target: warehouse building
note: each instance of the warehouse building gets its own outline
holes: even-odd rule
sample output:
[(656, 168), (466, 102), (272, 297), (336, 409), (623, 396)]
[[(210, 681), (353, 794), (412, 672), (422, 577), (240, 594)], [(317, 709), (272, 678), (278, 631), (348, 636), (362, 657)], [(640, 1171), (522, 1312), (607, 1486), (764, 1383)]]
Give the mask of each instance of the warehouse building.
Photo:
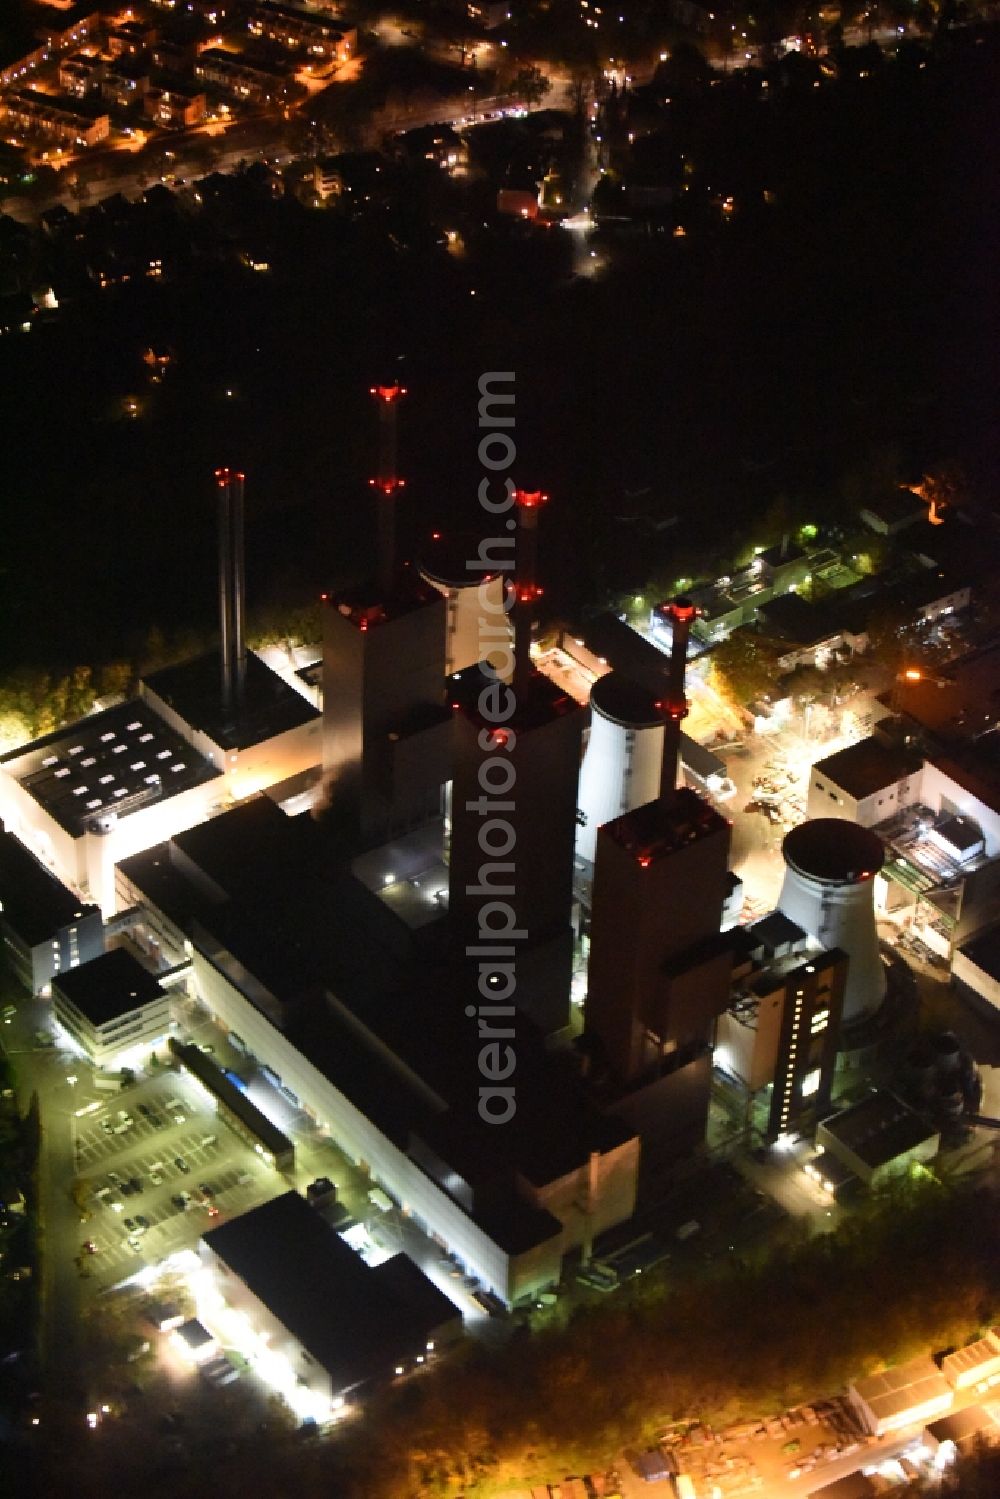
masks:
[(948, 1410), (954, 1400), (954, 1391), (930, 1357), (920, 1357), (877, 1374), (864, 1377), (848, 1386), (848, 1395), (865, 1428), (871, 1435), (879, 1436), (936, 1416)]
[(460, 1334), (462, 1318), (453, 1304), (405, 1255), (397, 1254), (370, 1268), (302, 1197), (291, 1191), (203, 1234), (199, 1252), (226, 1304), (243, 1315), (270, 1357), (284, 1360), (298, 1382), (333, 1408), (391, 1378)]

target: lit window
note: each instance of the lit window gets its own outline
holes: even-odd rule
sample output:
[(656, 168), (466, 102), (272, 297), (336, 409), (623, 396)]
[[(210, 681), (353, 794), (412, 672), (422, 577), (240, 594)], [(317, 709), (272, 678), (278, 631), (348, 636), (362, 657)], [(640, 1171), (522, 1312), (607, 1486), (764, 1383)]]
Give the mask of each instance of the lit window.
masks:
[(123, 787), (115, 789), (114, 796), (117, 798), (124, 797), (127, 793), (127, 788)]
[(73, 794), (77, 796), (85, 795), (88, 789), (86, 786), (80, 786), (73, 789)]
[(58, 755), (52, 755), (43, 759), (42, 763), (43, 769), (58, 763)]
[(829, 1011), (826, 1009), (817, 1011), (812, 1017), (811, 1022), (811, 1033), (815, 1035), (819, 1034), (826, 1029), (829, 1017)]
[(62, 767), (54, 772), (55, 778), (63, 778), (71, 774), (69, 767)]
[(134, 732), (142, 727), (141, 721), (134, 721), (126, 726), (128, 732)]
[(110, 784), (114, 779), (114, 775), (109, 773), (99, 777), (99, 784)]
[(96, 762), (96, 757), (92, 756), (87, 756), (80, 762), (83, 767), (88, 767), (94, 765)]
[(127, 751), (128, 746), (124, 744), (120, 743), (115, 745), (112, 752), (116, 755)]
[(160, 779), (159, 775), (151, 774), (144, 778), (146, 784), (150, 785), (157, 784)]
[(156, 758), (159, 760), (163, 760), (171, 757), (172, 752), (167, 749), (157, 752)]
[(154, 737), (153, 732), (147, 732), (139, 736), (139, 743), (145, 743), (151, 741)]
[(172, 773), (177, 773), (182, 772), (185, 768), (184, 762), (180, 762), (173, 765), (171, 768)]
[(130, 766), (130, 770), (135, 771), (146, 769), (146, 761), (139, 761), (131, 764)]
[(820, 1080), (821, 1076), (820, 1069), (816, 1068), (806, 1074), (802, 1081), (801, 1088), (801, 1093), (804, 1098), (809, 1097), (817, 1093), (820, 1085)]
[(78, 746), (71, 747), (68, 752), (71, 756), (75, 756), (83, 752), (83, 745), (76, 745)]
[(108, 731), (100, 736), (101, 743), (105, 743), (111, 741), (116, 737), (114, 731)]
[(100, 807), (102, 803), (100, 799), (94, 799), (87, 802), (87, 808), (92, 810)]

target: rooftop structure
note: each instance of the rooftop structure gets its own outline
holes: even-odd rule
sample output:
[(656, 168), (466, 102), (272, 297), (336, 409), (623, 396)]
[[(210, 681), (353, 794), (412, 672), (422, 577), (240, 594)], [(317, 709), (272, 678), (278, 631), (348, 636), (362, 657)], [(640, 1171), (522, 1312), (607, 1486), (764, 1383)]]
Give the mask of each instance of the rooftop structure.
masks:
[(109, 813), (122, 817), (150, 803), (169, 797), (216, 776), (219, 772), (141, 699), (134, 699), (56, 731), (1, 757), (0, 767), (73, 838), (99, 826)]
[(982, 1338), (947, 1355), (941, 1361), (941, 1372), (957, 1390), (1000, 1376), (1000, 1337), (995, 1330), (990, 1330)]
[(219, 1067), (194, 1044), (181, 1044), (171, 1037), (170, 1050), (180, 1064), (195, 1077), (216, 1100), (220, 1115), (234, 1130), (255, 1147), (265, 1161), (281, 1170), (291, 1169), (294, 1159), (294, 1147), (290, 1139), (260, 1111), (247, 1095), (234, 1085)]
[(228, 1301), (238, 1309), (258, 1308), (255, 1325), (271, 1329), (270, 1346), (288, 1359), (300, 1380), (331, 1400), (342, 1399), (376, 1380), (391, 1378), (397, 1365), (425, 1355), (441, 1337), (454, 1332), (461, 1321), (454, 1305), (401, 1253), (371, 1269), (298, 1193), (290, 1191), (203, 1234), (203, 1258), (217, 1269), (219, 1286)]
[(930, 1357), (922, 1357), (855, 1381), (847, 1393), (870, 1433), (878, 1436), (939, 1414), (949, 1408), (954, 1398), (952, 1389)]
[[(905, 743), (895, 744), (873, 734), (815, 762), (811, 777), (811, 787), (826, 795), (826, 803), (820, 798), (811, 814), (816, 817), (846, 815), (837, 811), (837, 793), (842, 792), (856, 804), (864, 803), (882, 793), (887, 793), (912, 776), (918, 776), (923, 766), (923, 755), (913, 746)], [(894, 799), (887, 804), (884, 800), (878, 804), (878, 813), (870, 821), (883, 821), (898, 805)], [(872, 823), (860, 817), (850, 817), (867, 827)]]
[(167, 706), (193, 731), (199, 731), (222, 750), (244, 750), (303, 726), (319, 723), (320, 713), (263, 662), (253, 651), (246, 653), (242, 712), (238, 715), (225, 707), (220, 687), (222, 665), (219, 652), (211, 651), (175, 666), (166, 667), (143, 678), (141, 693)]
[(11, 833), (0, 831), (0, 910), (6, 924), (30, 947), (49, 942), (61, 930), (99, 914), (96, 907), (77, 898)]
[(912, 1162), (928, 1161), (936, 1155), (940, 1139), (939, 1132), (927, 1125), (921, 1116), (888, 1091), (875, 1091), (862, 1101), (823, 1120), (817, 1128), (817, 1142), (848, 1165), (864, 1183), (873, 1185), (890, 1173), (904, 1169)]
[(953, 1412), (929, 1423), (923, 1431), (923, 1442), (935, 1453), (948, 1445), (956, 1452), (964, 1454), (973, 1450), (980, 1440), (994, 1445), (1000, 1442), (1000, 1411), (995, 1403), (985, 1406), (976, 1404)]

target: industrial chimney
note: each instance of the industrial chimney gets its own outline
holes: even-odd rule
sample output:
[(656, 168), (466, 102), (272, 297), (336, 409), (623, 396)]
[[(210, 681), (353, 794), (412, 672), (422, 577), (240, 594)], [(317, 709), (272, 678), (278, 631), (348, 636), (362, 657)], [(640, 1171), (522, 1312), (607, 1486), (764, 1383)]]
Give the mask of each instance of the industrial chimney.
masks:
[(370, 387), (370, 394), (377, 402), (379, 417), (379, 468), (377, 476), (368, 482), (377, 492), (377, 586), (379, 599), (384, 602), (391, 593), (395, 580), (396, 558), (395, 514), (397, 492), (406, 484), (396, 473), (398, 441), (397, 402), (408, 393), (403, 386), (393, 383)]
[(663, 753), (660, 782), (660, 797), (671, 798), (677, 787), (682, 722), (689, 710), (685, 692), (686, 659), (691, 623), (698, 611), (688, 598), (682, 596), (670, 603), (662, 606), (660, 611), (672, 621), (672, 644), (667, 672), (666, 695), (658, 704), (664, 715)]
[(537, 530), (539, 509), (548, 501), (548, 495), (539, 491), (528, 491), (517, 489), (514, 494), (518, 517), (515, 564), (513, 619), (514, 676), (513, 687), (516, 699), (523, 696), (531, 671), (530, 650), (535, 602), (544, 590), (537, 585)]
[(242, 714), (245, 694), (246, 661), (245, 610), (246, 591), (244, 525), (244, 475), (223, 467), (215, 472), (218, 494), (219, 587), (221, 676), (221, 696), (224, 714), (238, 717)]

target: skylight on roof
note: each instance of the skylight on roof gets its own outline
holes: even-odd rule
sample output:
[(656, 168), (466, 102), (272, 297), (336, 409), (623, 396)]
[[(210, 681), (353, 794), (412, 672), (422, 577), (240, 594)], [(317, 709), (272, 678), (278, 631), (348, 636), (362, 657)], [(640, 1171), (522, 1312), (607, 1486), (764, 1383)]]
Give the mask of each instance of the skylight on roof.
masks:
[(134, 732), (142, 727), (141, 721), (134, 721), (126, 726), (128, 732)]
[(57, 764), (59, 759), (58, 755), (51, 755), (46, 757), (42, 761), (42, 766), (45, 768)]
[(161, 760), (166, 759), (171, 757), (172, 753), (169, 749), (167, 749), (157, 752), (156, 759)]
[(59, 778), (63, 778), (71, 774), (69, 767), (61, 767), (54, 772), (55, 777)]
[(92, 756), (89, 756), (80, 762), (82, 766), (87, 767), (91, 766), (96, 763), (96, 757)]
[(171, 767), (172, 773), (176, 773), (181, 772), (186, 768), (183, 762), (178, 762)]
[(109, 773), (99, 777), (99, 784), (107, 784), (113, 782), (114, 778), (113, 774)]
[(123, 787), (118, 787), (114, 792), (114, 797), (119, 798), (125, 796), (127, 793), (127, 788)]
[(146, 769), (146, 762), (141, 760), (130, 764), (130, 770), (135, 771)]
[(116, 736), (114, 731), (108, 731), (100, 736), (101, 743), (105, 743), (113, 740)]
[(98, 808), (103, 804), (100, 798), (89, 800), (87, 804), (88, 809), (94, 809)]
[(148, 731), (139, 737), (139, 743), (145, 743), (150, 741), (154, 738), (154, 734)]
[(80, 786), (73, 788), (73, 794), (76, 796), (80, 796), (86, 794), (89, 789), (85, 786)]
[(112, 753), (118, 755), (116, 754), (127, 752), (128, 746), (123, 743), (118, 743), (113, 748)]
[(148, 775), (144, 779), (146, 784), (151, 785), (159, 784), (161, 778), (156, 773)]
[(82, 753), (84, 746), (82, 745), (77, 745), (72, 747), (68, 751), (69, 755), (74, 756)]

